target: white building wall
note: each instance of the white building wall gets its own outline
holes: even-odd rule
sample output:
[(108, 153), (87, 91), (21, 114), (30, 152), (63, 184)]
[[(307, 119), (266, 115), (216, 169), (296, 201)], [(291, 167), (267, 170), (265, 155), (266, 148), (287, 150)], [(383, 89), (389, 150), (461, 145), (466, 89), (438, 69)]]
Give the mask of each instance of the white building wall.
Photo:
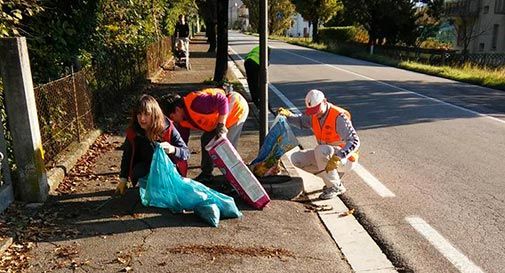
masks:
[(234, 25), (235, 21), (239, 20), (239, 10), (243, 3), (241, 0), (229, 0), (228, 3), (228, 24), (229, 28), (232, 28)]
[[(505, 53), (505, 14), (495, 13), (495, 4), (501, 1), (505, 1), (505, 0), (482, 0), (482, 4), (477, 25), (476, 26), (476, 33), (483, 33), (473, 40), (470, 45), (470, 52), (475, 53)], [(497, 39), (496, 48), (492, 48), (493, 35), (493, 31), (494, 25), (498, 25), (498, 31), (496, 39)]]
[(286, 31), (286, 35), (292, 37), (312, 37), (312, 28), (311, 24), (309, 27), (309, 22), (303, 19), (303, 17), (298, 13), (297, 13), (293, 16), (293, 20), (292, 27), (290, 28)]

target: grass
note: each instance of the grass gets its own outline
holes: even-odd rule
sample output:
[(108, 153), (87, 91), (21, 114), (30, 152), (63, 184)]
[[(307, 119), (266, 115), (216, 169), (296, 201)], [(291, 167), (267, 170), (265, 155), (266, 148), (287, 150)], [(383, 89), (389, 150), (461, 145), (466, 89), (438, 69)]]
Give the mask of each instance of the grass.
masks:
[(322, 43), (313, 43), (310, 38), (299, 38), (276, 36), (270, 36), (270, 38), (287, 42), (293, 44), (347, 56), (396, 67), (427, 74), (446, 78), (454, 80), (483, 86), (503, 90), (505, 90), (505, 68), (483, 68), (468, 63), (461, 67), (443, 66), (436, 66), (410, 61), (404, 61), (396, 60), (379, 54), (370, 55), (364, 52), (357, 52), (348, 48), (343, 48), (333, 45), (329, 45)]
[(505, 68), (489, 69), (491, 68), (481, 68), (470, 64), (466, 64), (462, 67), (436, 66), (429, 65), (408, 61), (399, 62), (399, 67), (432, 75), (434, 75), (455, 80), (484, 86), (502, 90), (505, 90)]

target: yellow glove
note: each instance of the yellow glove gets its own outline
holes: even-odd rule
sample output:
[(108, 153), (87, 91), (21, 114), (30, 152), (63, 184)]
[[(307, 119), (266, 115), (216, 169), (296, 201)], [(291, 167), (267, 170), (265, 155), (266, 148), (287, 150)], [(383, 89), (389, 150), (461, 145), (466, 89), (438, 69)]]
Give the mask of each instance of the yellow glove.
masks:
[(288, 117), (292, 116), (294, 114), (289, 110), (281, 107), (277, 109), (277, 113), (278, 115), (282, 115)]
[(338, 168), (338, 166), (342, 164), (341, 160), (338, 156), (334, 155), (328, 160), (327, 165), (326, 164), (325, 170), (327, 173), (334, 170)]
[(124, 178), (120, 178), (120, 181), (117, 186), (115, 193), (116, 194), (124, 195), (126, 193), (127, 187), (127, 180)]

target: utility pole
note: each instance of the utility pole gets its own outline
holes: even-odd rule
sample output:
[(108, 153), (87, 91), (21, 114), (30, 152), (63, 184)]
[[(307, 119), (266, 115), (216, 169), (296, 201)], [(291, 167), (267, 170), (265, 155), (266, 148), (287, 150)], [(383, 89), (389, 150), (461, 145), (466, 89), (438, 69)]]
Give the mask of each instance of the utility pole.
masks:
[(268, 49), (268, 26), (267, 22), (268, 14), (268, 0), (260, 0), (259, 25), (260, 47), (260, 68), (259, 81), (260, 103), (260, 148), (263, 143), (268, 132)]

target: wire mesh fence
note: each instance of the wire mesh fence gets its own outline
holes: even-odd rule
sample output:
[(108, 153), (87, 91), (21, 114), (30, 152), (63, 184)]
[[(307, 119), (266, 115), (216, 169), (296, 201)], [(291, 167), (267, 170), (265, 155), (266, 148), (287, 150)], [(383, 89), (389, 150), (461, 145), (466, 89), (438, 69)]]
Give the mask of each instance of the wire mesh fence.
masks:
[(159, 71), (161, 66), (166, 62), (171, 55), (172, 47), (172, 41), (170, 37), (164, 37), (157, 41), (151, 44), (147, 48), (146, 54), (147, 66), (147, 78), (151, 78)]
[(88, 84), (88, 78), (91, 72), (83, 70), (52, 82), (40, 86), (34, 89), (35, 94), (38, 116), (43, 148), (45, 152), (44, 158), (46, 165), (51, 165), (54, 161), (55, 156), (68, 147), (74, 141), (80, 141), (83, 135), (94, 128), (93, 110), (92, 103), (92, 94)]

